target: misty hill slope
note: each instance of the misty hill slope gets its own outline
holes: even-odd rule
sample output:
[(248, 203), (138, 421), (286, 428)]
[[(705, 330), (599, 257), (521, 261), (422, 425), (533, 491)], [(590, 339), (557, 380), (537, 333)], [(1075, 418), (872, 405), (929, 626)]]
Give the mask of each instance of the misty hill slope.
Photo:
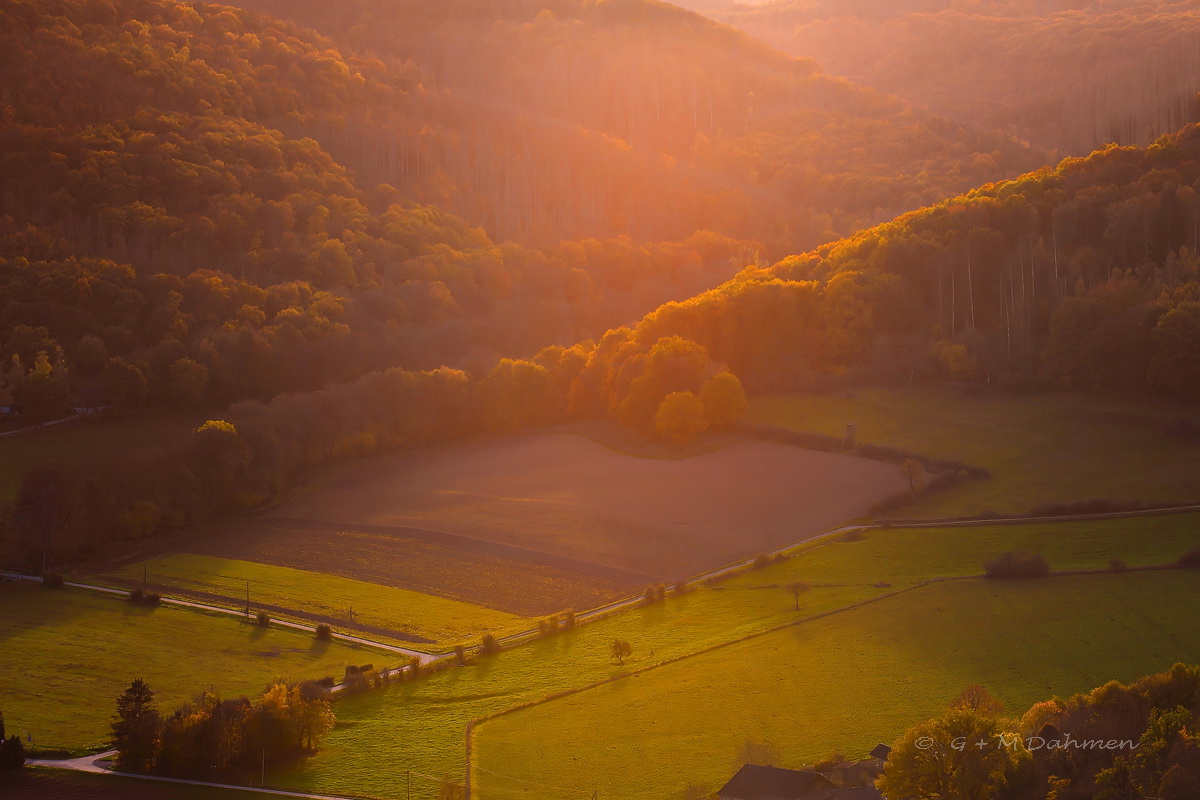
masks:
[[(354, 0), (336, 4), (274, 0), (242, 0), (239, 5), (275, 13), (315, 28), (356, 53), (419, 65), (450, 111), (437, 132), (440, 169), (452, 187), (449, 206), (503, 238), (624, 233), (638, 238), (679, 238), (703, 227), (781, 247), (807, 246), (986, 181), (1042, 164), (1041, 157), (1010, 139), (912, 112), (905, 103), (827, 75), (808, 59), (789, 58), (738, 31), (670, 5), (648, 0), (423, 3), (416, 0)], [(373, 174), (403, 188), (415, 178), (375, 167)]]
[(904, 3), (783, 0), (759, 5), (727, 5), (709, 13), (793, 54), (814, 58), (830, 72), (899, 96), (946, 117), (1013, 134), (1061, 153), (1082, 154), (1107, 142), (1144, 145), (1188, 122), (1200, 121), (1200, 12), (1193, 3), (987, 2), (938, 2)]
[(908, 380), (917, 375), (984, 379), (1009, 385), (1038, 383), (1110, 390), (1159, 391), (1194, 400), (1200, 396), (1200, 129), (1194, 125), (1145, 149), (1113, 147), (1011, 181), (990, 185), (762, 269), (749, 269), (729, 283), (682, 303), (668, 303), (630, 330), (611, 331), (600, 343), (583, 376), (619, 372), (623, 350), (645, 348), (665, 336), (679, 335), (700, 344), (712, 359), (729, 365), (750, 386), (760, 388), (821, 387), (846, 378)]
[[(901, 102), (823, 75), (808, 61), (789, 58), (731, 29), (673, 7), (636, 0), (560, 4), (543, 14), (527, 3), (382, 4), (373, 20), (359, 4), (321, 5), (331, 24), (352, 19), (344, 34), (355, 49), (255, 11), (166, 0), (9, 0), (0, 7), (0, 209), (2, 400), (19, 405), (33, 396), (46, 418), (63, 413), (72, 395), (89, 403), (200, 403), (314, 388), (387, 365), (429, 369), (443, 363), (484, 368), (500, 354), (531, 355), (546, 345), (571, 343), (725, 280), (770, 242), (780, 253), (818, 242), (896, 207), (909, 207), (1008, 171), (1037, 157), (1014, 143), (910, 113)], [(22, 395), (35, 366), (48, 374), (52, 391)], [(540, 249), (501, 243), (496, 234), (541, 241)], [(323, 18), (312, 3), (287, 8)], [(656, 232), (674, 242), (645, 243)]]

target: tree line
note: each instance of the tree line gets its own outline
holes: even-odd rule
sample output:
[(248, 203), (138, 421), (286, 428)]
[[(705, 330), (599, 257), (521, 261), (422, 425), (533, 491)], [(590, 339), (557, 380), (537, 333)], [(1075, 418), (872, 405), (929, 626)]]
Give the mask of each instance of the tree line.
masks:
[(139, 677), (117, 699), (111, 728), (116, 770), (193, 779), (211, 779), (254, 770), (270, 763), (290, 760), (313, 752), (335, 723), (326, 688), (312, 681), (295, 684), (276, 681), (254, 700), (248, 698), (224, 699), (212, 692), (204, 692), (164, 717), (154, 700), (154, 691)]
[(269, 400), (244, 400), (230, 406), (222, 419), (210, 420), (177, 440), (129, 451), (97, 463), (54, 462), (29, 470), (21, 480), (15, 501), (0, 507), (0, 542), (9, 562), (37, 573), (97, 552), (113, 543), (153, 536), (218, 515), (261, 505), (283, 494), (303, 471), (335, 460), (437, 442), (487, 431), (503, 431), (534, 424), (609, 416), (667, 442), (682, 446), (706, 429), (728, 427), (745, 411), (746, 397), (739, 378), (711, 360), (701, 346), (676, 336), (645, 344), (614, 333), (599, 343), (547, 347), (531, 360), (503, 359), (480, 378), (448, 367), (422, 373), (393, 368), (313, 391), (281, 394)]
[(850, 380), (912, 380), (919, 377), (985, 381), (1009, 387), (1060, 386), (1092, 390), (1158, 392), (1190, 401), (1200, 398), (1200, 199), (1200, 127), (1190, 126), (1145, 148), (1110, 147), (1004, 183), (993, 184), (766, 267), (747, 269), (726, 284), (687, 301), (663, 305), (623, 335), (645, 342), (676, 334), (695, 342), (739, 376), (752, 391), (819, 387)]
[(1125, 684), (1111, 682), (1085, 693), (1038, 702), (1018, 717), (1005, 716), (1002, 705), (980, 687), (970, 687), (941, 715), (912, 727), (894, 746), (876, 786), (889, 798), (954, 797), (963, 800), (1139, 800), (1148, 796), (1169, 800), (1190, 800), (1200, 794), (1200, 740), (1194, 731), (1200, 708), (1200, 666), (1177, 664), (1169, 670)]

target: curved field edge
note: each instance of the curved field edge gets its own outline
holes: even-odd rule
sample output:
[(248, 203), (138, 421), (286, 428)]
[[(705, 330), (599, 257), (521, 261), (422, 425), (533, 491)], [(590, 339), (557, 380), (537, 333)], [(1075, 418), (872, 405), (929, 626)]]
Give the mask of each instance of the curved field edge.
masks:
[[(272, 516), (366, 531), (435, 531), (487, 545), (518, 549), (526, 554), (571, 559), (573, 563), (619, 571), (639, 587), (650, 581), (674, 581), (716, 566), (784, 546), (865, 514), (874, 503), (909, 490), (898, 466), (861, 458), (742, 438), (717, 450), (678, 460), (640, 458), (613, 451), (577, 433), (543, 432), (490, 437), (422, 450), (372, 457), (333, 467), (313, 477), (312, 488), (272, 512)], [(561, 603), (540, 613), (563, 609)]]
[(855, 422), (858, 440), (984, 467), (992, 473), (991, 479), (971, 482), (919, 498), (904, 507), (904, 517), (972, 516), (986, 513), (1023, 514), (1041, 506), (1103, 499), (1126, 504), (1156, 505), (1199, 500), (1193, 476), (1200, 467), (1200, 448), (1166, 434), (1171, 424), (1195, 415), (1194, 407), (1154, 400), (1061, 393), (1031, 395), (988, 393), (970, 397), (955, 386), (877, 388), (822, 394), (765, 395), (751, 398), (748, 421), (792, 430), (841, 437), (848, 422)]
[(573, 785), (618, 800), (681, 795), (689, 782), (717, 789), (732, 773), (736, 750), (746, 736), (773, 741), (781, 751), (784, 766), (797, 767), (836, 752), (859, 757), (879, 741), (890, 743), (913, 724), (937, 713), (967, 684), (984, 684), (1017, 715), (1035, 701), (1161, 670), (1178, 661), (1200, 660), (1200, 634), (1186, 610), (1200, 600), (1200, 573), (1175, 571), (1062, 577), (1022, 582), (958, 581), (931, 585), (832, 615), (801, 622), (585, 691), (485, 721), (474, 728), (473, 797), (498, 800), (538, 784)]

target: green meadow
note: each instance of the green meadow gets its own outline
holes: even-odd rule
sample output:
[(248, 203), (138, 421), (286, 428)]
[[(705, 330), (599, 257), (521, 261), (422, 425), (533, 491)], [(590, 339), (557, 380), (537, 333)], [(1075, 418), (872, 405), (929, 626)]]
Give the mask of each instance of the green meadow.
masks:
[(221, 596), (241, 606), (249, 582), (252, 607), (264, 604), (287, 609), (301, 615), (314, 615), (336, 619), (348, 619), (351, 608), (357, 623), (420, 637), (436, 643), (447, 643), (492, 631), (521, 630), (532, 624), (517, 616), (459, 601), (322, 573), (246, 561), (183, 553), (176, 553), (149, 559), (100, 576), (128, 584), (142, 581), (144, 565), (150, 583), (163, 587), (167, 591)]
[[(462, 776), (466, 765), (463, 734), (469, 721), (726, 643), (874, 599), (857, 611), (832, 614), (818, 623), (835, 632), (846, 613), (871, 615), (881, 605), (899, 609), (933, 589), (917, 587), (930, 579), (980, 575), (984, 562), (1015, 545), (1043, 552), (1055, 568), (1103, 570), (1114, 557), (1132, 566), (1169, 562), (1200, 540), (1196, 514), (1084, 523), (869, 531), (860, 538), (813, 543), (787, 560), (652, 605), (641, 607), (421, 680), (338, 701), (338, 725), (315, 757), (279, 779), (290, 787), (312, 791), (365, 793), (386, 796), (406, 791), (406, 770), (425, 776)], [(497, 757), (486, 756), (491, 729), (519, 725), (527, 712), (553, 721), (559, 700), (548, 705), (483, 724), (480, 729), (482, 766), (507, 775), (495, 765), (512, 757), (512, 749)], [(659, 727), (640, 729), (622, 723), (615, 708), (610, 726), (594, 735), (615, 740), (657, 741), (660, 735), (686, 737), (690, 731), (663, 722)], [(1125, 580), (1143, 592), (1198, 577), (1192, 573), (1150, 572), (1099, 577)], [(634, 651), (623, 667), (610, 659), (608, 650), (616, 637), (629, 641)], [(989, 613), (981, 608), (974, 618), (947, 633), (947, 646), (962, 630), (989, 625)], [(527, 750), (521, 780), (540, 781), (530, 773), (544, 758), (536, 747)], [(437, 798), (437, 783), (424, 777), (415, 780), (413, 797)], [(1070, 579), (1038, 582), (1052, 598)], [(808, 583), (797, 612), (790, 583)], [(914, 707), (896, 710), (894, 719), (917, 722)], [(1163, 607), (1192, 600), (1168, 592), (1159, 601)], [(976, 585), (1001, 592), (1011, 585), (980, 581)], [(768, 673), (778, 664), (769, 661), (753, 668)], [(1128, 668), (1135, 672), (1146, 662), (1131, 658)], [(828, 746), (823, 737), (810, 745), (815, 751)], [(1079, 688), (1086, 688), (1092, 673), (1082, 673)], [(711, 658), (723, 660), (729, 648), (721, 648)], [(853, 669), (838, 670), (846, 680), (853, 680)], [(1034, 700), (1043, 689), (1046, 684), (1029, 689)], [(530, 737), (540, 736), (538, 725), (529, 725)], [(734, 754), (721, 755), (722, 771)], [(961, 664), (962, 676), (970, 674), (972, 664)], [(1120, 651), (1111, 656), (1114, 664), (1124, 657)], [(682, 669), (687, 659), (665, 669)], [(1125, 628), (1113, 630), (1119, 642)], [(947, 683), (957, 692), (961, 680)], [(697, 744), (696, 753), (712, 752)]]
[(1034, 403), (1028, 396), (991, 394), (970, 397), (953, 387), (925, 387), (909, 389), (875, 389), (820, 395), (773, 395), (754, 398), (747, 417), (753, 422), (841, 437), (848, 423), (855, 423), (859, 442), (893, 446), (935, 458), (947, 458), (989, 469), (993, 476), (923, 498), (897, 512), (903, 516), (975, 515), (983, 512), (1024, 513), (1041, 505), (1103, 499), (1150, 504), (1200, 500), (1195, 478), (1200, 465), (1200, 447), (1169, 437), (1165, 432), (1171, 422), (1194, 415), (1194, 409), (1168, 403), (1074, 394), (1038, 394)]
[(166, 713), (210, 686), (224, 696), (259, 693), (275, 676), (297, 680), (332, 675), (340, 678), (346, 664), (380, 663), (388, 654), (339, 642), (320, 642), (302, 632), (278, 628), (263, 629), (231, 617), (168, 606), (153, 608), (134, 605), (122, 599), (76, 590), (50, 590), (30, 583), (1, 583), (0, 588), (0, 669), (5, 676), (2, 709), (10, 732), (30, 731), (35, 747), (77, 750), (100, 748), (106, 745), (116, 698), (134, 678), (141, 677), (154, 689), (160, 710)]
[(1114, 679), (1128, 681), (1180, 661), (1200, 661), (1200, 630), (1188, 610), (1200, 601), (1200, 573), (1179, 571), (1066, 577), (1020, 582), (963, 581), (933, 585), (860, 608), (780, 630), (558, 700), (496, 718), (476, 728), (473, 790), (483, 800), (536, 796), (538, 786), (568, 787), (616, 800), (682, 797), (689, 782), (715, 791), (732, 775), (738, 746), (748, 737), (776, 745), (783, 767), (800, 767), (835, 752), (859, 758), (878, 742), (891, 743), (916, 722), (938, 713), (966, 685), (983, 684), (1016, 716), (1038, 700), (1086, 690)]

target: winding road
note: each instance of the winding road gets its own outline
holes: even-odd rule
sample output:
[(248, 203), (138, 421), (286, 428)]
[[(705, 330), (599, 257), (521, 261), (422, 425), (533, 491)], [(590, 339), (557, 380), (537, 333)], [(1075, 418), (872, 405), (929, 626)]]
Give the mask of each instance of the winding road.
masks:
[[(1066, 522), (1125, 518), (1200, 511), (1200, 503), (1133, 510), (1085, 514), (944, 520), (899, 520), (882, 523), (843, 525), (794, 542), (766, 553), (767, 557), (783, 556), (797, 547), (855, 532), (892, 528), (901, 529), (959, 527), (1047, 522)], [(30, 759), (28, 765), (182, 784), (314, 800), (353, 800), (347, 797), (188, 780), (119, 772), (102, 764), (111, 760), (115, 750), (72, 759)], [(431, 654), (346, 634), (334, 633), (336, 639), (417, 659), (424, 665), (453, 656)], [(575, 618), (580, 621), (595, 620), (644, 603), (642, 596), (633, 596), (579, 613)], [(687, 583), (715, 580), (735, 575), (753, 567), (758, 555), (691, 577)], [(161, 603), (240, 617), (244, 617), (244, 611), (163, 596)], [(68, 582), (64, 586), (120, 596), (128, 595), (127, 591), (98, 585)], [(500, 642), (511, 645), (540, 636), (537, 628), (504, 637)], [(272, 624), (315, 633), (315, 626), (273, 619)], [(40, 577), (0, 571), (0, 576), (41, 583)], [(330, 690), (336, 693), (344, 687), (337, 685)], [(403, 668), (394, 668), (389, 674)]]
[(75, 771), (96, 774), (101, 774), (156, 781), (160, 782), (257, 793), (278, 796), (301, 798), (307, 798), (311, 800), (355, 800), (341, 796), (308, 793), (286, 790), (217, 783), (122, 772), (114, 770), (107, 766), (102, 766), (100, 762), (110, 762), (116, 754), (115, 750), (72, 759), (55, 760), (45, 759), (28, 759), (25, 765)]

